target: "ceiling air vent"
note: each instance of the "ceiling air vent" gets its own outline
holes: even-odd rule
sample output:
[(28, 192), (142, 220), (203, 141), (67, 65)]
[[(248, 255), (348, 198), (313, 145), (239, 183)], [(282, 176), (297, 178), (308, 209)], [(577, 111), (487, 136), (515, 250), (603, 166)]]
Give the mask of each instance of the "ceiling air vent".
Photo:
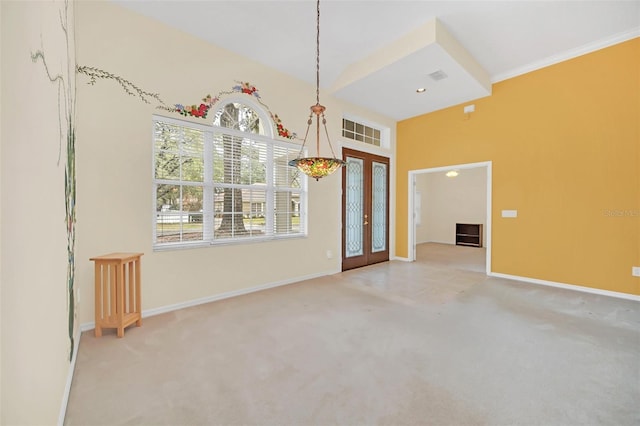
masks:
[(437, 70), (433, 72), (429, 74), (428, 74), (430, 78), (434, 80), (435, 81), (439, 81), (444, 79), (448, 77), (446, 73), (444, 71), (440, 70)]

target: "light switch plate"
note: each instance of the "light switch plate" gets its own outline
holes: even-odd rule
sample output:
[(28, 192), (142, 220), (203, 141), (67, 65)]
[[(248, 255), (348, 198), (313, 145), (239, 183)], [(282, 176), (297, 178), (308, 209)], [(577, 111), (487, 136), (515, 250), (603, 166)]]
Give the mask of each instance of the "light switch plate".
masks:
[(640, 266), (633, 266), (632, 269), (632, 276), (640, 277)]
[(502, 210), (502, 217), (507, 218), (516, 218), (517, 216), (517, 210)]

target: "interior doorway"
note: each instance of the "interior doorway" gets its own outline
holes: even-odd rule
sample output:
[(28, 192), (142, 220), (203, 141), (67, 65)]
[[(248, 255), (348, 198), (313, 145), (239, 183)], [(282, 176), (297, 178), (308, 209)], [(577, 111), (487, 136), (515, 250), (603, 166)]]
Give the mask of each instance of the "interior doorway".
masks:
[(389, 260), (389, 158), (351, 149), (343, 148), (343, 158), (347, 164), (342, 170), (342, 271)]
[[(429, 200), (429, 196), (422, 191), (418, 190), (417, 181), (426, 174), (433, 173), (439, 173), (443, 174), (452, 171), (456, 171), (463, 174), (465, 170), (483, 168), (486, 170), (486, 207), (485, 222), (483, 228), (483, 245), (486, 249), (485, 264), (485, 270), (487, 274), (491, 274), (491, 219), (492, 205), (491, 201), (492, 193), (492, 161), (484, 162), (452, 165), (434, 168), (409, 171), (409, 182), (410, 186), (409, 197), (409, 203), (408, 256), (410, 261), (415, 261), (417, 257), (416, 250), (417, 243), (419, 243), (417, 236), (417, 228), (420, 224), (421, 210), (427, 208), (430, 202), (434, 202), (436, 200)], [(455, 223), (450, 231), (452, 238), (455, 234)]]

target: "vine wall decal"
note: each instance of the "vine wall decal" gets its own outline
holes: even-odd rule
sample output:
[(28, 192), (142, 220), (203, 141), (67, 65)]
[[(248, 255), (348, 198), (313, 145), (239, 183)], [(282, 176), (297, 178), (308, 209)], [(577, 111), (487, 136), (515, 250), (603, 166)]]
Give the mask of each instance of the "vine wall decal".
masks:
[(296, 133), (292, 132), (285, 128), (281, 120), (278, 115), (273, 113), (268, 106), (262, 101), (257, 88), (248, 82), (236, 81), (237, 85), (233, 86), (231, 90), (220, 91), (216, 96), (208, 95), (204, 97), (200, 103), (191, 105), (175, 104), (172, 106), (167, 106), (158, 93), (154, 93), (143, 90), (127, 79), (98, 68), (78, 65), (76, 68), (77, 73), (89, 76), (89, 80), (88, 84), (94, 85), (98, 79), (113, 80), (117, 82), (127, 94), (138, 97), (144, 102), (149, 104), (151, 99), (155, 99), (159, 105), (155, 108), (161, 109), (187, 117), (193, 117), (206, 119), (209, 111), (220, 99), (222, 96), (237, 93), (246, 94), (255, 98), (261, 106), (263, 106), (270, 115), (276, 126), (276, 130), (279, 136), (289, 139), (293, 139), (297, 138)]
[(154, 99), (161, 104), (164, 105), (164, 103), (158, 95), (160, 94), (148, 92), (143, 90), (133, 83), (121, 77), (100, 69), (94, 67), (84, 66), (76, 66), (76, 72), (87, 76), (91, 79), (87, 84), (94, 85), (98, 79), (110, 79), (116, 81), (123, 89), (126, 93), (132, 96), (138, 96), (143, 101), (148, 104), (150, 103), (149, 98)]
[(42, 62), (47, 77), (51, 83), (57, 86), (58, 94), (58, 109), (60, 148), (58, 158), (58, 165), (60, 164), (63, 140), (65, 144), (66, 151), (65, 166), (65, 219), (67, 239), (67, 277), (66, 284), (68, 311), (68, 333), (70, 341), (70, 347), (69, 360), (71, 361), (74, 352), (75, 304), (74, 296), (75, 278), (75, 235), (76, 213), (76, 182), (75, 159), (76, 125), (75, 121), (76, 101), (75, 67), (72, 63), (71, 58), (75, 46), (73, 34), (70, 34), (69, 22), (74, 20), (69, 15), (73, 13), (67, 0), (59, 14), (61, 28), (64, 34), (66, 46), (66, 55), (67, 69), (56, 75), (51, 73), (43, 48), (31, 53), (31, 58), (34, 63)]

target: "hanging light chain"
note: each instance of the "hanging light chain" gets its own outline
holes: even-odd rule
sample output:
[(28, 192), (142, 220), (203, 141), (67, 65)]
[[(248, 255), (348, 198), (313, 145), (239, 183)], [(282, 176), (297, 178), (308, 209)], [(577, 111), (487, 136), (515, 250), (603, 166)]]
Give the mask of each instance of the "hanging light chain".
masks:
[(322, 123), (324, 127), (329, 147), (331, 151), (333, 157), (335, 158), (336, 156), (331, 143), (328, 130), (326, 126), (326, 120), (323, 112), (322, 114)]
[(316, 96), (317, 104), (319, 104), (319, 96), (320, 74), (320, 51), (319, 53), (320, 45), (320, 0), (317, 0), (317, 25), (316, 48)]
[[(317, 105), (319, 105), (320, 68), (320, 0), (317, 0), (317, 26), (316, 49), (316, 95)], [(324, 109), (323, 107), (319, 115), (317, 112), (317, 151), (319, 156), (320, 124), (320, 114), (322, 117), (322, 122), (332, 155), (336, 157), (329, 137), (329, 133), (326, 124), (326, 119), (324, 113)]]

